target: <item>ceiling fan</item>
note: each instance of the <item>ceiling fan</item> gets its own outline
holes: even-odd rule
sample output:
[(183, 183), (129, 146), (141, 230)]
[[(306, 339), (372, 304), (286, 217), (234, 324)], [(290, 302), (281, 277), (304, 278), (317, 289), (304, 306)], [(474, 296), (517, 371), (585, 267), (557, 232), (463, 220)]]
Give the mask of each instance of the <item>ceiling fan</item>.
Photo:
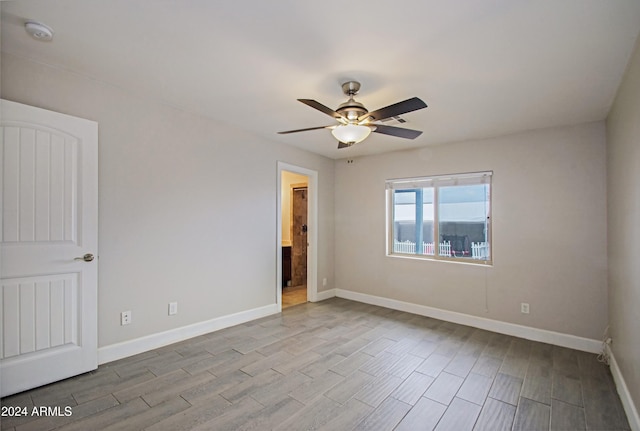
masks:
[(360, 103), (353, 99), (360, 89), (360, 83), (356, 81), (349, 81), (342, 84), (342, 90), (349, 98), (346, 102), (342, 103), (335, 111), (312, 99), (298, 99), (299, 101), (332, 117), (337, 120), (338, 124), (278, 132), (280, 134), (287, 134), (320, 129), (331, 129), (333, 135), (338, 141), (338, 148), (346, 148), (364, 140), (373, 132), (408, 139), (414, 139), (421, 135), (421, 131), (390, 126), (377, 123), (400, 115), (427, 107), (426, 103), (415, 97), (370, 112)]

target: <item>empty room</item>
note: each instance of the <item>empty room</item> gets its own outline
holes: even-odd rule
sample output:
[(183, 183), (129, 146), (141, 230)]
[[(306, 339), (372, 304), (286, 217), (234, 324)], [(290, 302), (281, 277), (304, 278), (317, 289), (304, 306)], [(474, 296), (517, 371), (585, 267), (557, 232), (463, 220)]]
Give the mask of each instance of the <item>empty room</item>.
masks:
[(157, 0), (0, 0), (0, 281), (0, 430), (86, 430), (640, 430), (640, 222), (640, 2), (636, 0), (451, 0), (344, 2)]

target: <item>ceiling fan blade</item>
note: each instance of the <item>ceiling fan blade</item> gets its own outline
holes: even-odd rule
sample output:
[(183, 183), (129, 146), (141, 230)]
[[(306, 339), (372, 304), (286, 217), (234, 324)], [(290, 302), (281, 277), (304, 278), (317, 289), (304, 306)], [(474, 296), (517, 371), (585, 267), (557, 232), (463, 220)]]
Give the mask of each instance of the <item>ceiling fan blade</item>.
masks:
[(354, 144), (343, 143), (345, 142), (338, 141), (338, 149), (347, 148), (353, 145)]
[(422, 131), (415, 130), (395, 127), (391, 126), (375, 124), (373, 132), (408, 139), (414, 139), (421, 135)]
[(361, 121), (369, 118), (373, 121), (377, 121), (400, 115), (427, 107), (426, 103), (417, 97), (416, 97), (399, 102), (380, 109), (364, 114), (357, 119)]
[(299, 101), (332, 117), (338, 119), (343, 118), (342, 115), (326, 106), (314, 100), (310, 99), (296, 99)]
[(334, 127), (334, 125), (330, 125), (328, 126), (323, 126), (315, 127), (300, 129), (286, 131), (276, 132), (279, 134), (287, 134), (301, 132), (314, 130), (323, 129)]

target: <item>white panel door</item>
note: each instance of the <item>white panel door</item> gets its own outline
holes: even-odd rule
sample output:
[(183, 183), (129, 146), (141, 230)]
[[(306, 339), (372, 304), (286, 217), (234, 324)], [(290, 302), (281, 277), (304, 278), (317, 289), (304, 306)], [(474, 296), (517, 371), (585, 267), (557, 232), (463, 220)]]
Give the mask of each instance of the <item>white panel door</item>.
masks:
[(97, 123), (87, 120), (7, 101), (1, 99), (0, 136), (0, 203), (0, 290), (0, 396), (4, 396), (80, 374), (97, 368), (97, 220), (98, 216)]

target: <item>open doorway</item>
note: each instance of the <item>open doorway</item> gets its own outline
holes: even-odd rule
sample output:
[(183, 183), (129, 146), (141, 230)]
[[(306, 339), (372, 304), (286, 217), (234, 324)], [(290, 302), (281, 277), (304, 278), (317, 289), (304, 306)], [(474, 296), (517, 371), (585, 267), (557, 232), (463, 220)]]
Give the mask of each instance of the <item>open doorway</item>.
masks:
[(281, 172), (282, 203), (281, 207), (282, 217), (282, 303), (283, 308), (307, 302), (307, 269), (308, 225), (308, 176), (288, 171)]
[(317, 192), (318, 172), (279, 161), (277, 172), (277, 255), (276, 302), (280, 310), (284, 307), (309, 301), (317, 301), (317, 279), (318, 231), (317, 227), (318, 211), (318, 199)]

